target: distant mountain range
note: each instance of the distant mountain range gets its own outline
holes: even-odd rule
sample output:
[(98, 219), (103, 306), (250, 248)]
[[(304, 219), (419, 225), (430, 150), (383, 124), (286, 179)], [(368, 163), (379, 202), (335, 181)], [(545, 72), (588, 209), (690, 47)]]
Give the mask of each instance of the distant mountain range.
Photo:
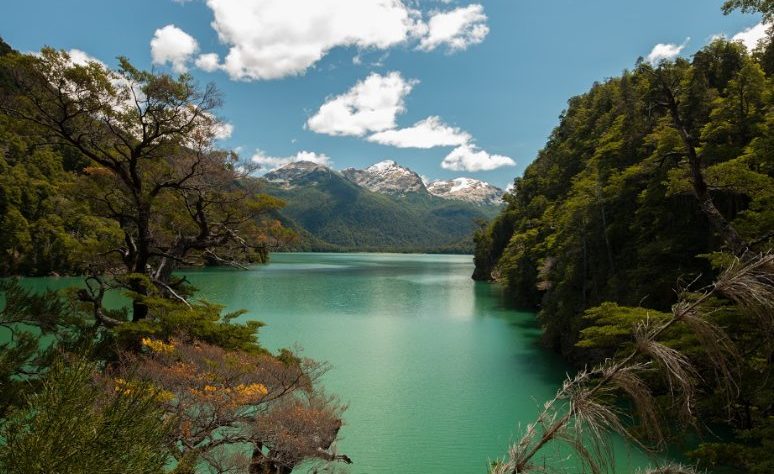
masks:
[(336, 251), (387, 251), (470, 252), (472, 248), (472, 233), (479, 221), (491, 219), (499, 210), (504, 193), (501, 189), (479, 180), (463, 178), (425, 183), (417, 173), (392, 161), (384, 161), (363, 169), (348, 168), (340, 172), (313, 162), (299, 161), (270, 172), (262, 177), (266, 193), (283, 199), (287, 205), (281, 212), (280, 219), (300, 235), (300, 240), (295, 245), (295, 250)]

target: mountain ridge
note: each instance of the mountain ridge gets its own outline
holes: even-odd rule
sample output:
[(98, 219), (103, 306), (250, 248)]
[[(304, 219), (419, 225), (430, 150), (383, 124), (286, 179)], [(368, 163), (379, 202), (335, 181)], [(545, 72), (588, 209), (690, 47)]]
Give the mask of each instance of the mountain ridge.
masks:
[(338, 173), (352, 183), (377, 193), (395, 196), (404, 196), (410, 193), (425, 193), (447, 199), (489, 205), (500, 205), (505, 191), (485, 181), (467, 177), (460, 177), (447, 180), (434, 180), (426, 182), (418, 173), (391, 160), (383, 160), (364, 169), (348, 168), (338, 171), (322, 164), (309, 161), (297, 161), (289, 163), (264, 175), (264, 179), (287, 186), (298, 185), (312, 175), (326, 172), (331, 173)]
[(448, 193), (446, 197), (432, 194), (418, 174), (391, 161), (377, 163), (364, 170), (349, 169), (337, 171), (318, 163), (300, 161), (291, 163), (267, 173), (261, 178), (265, 187), (264, 192), (284, 200), (286, 204), (279, 217), (281, 221), (300, 235), (294, 250), (386, 251), (405, 252), (409, 251), (467, 253), (473, 250), (472, 234), (481, 221), (489, 220), (499, 211), (500, 205), (491, 200), (474, 198), (468, 199)]

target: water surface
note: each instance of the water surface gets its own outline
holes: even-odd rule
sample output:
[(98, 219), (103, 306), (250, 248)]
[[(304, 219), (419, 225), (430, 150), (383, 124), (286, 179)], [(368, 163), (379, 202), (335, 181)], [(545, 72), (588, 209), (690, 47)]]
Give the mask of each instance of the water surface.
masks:
[[(226, 269), (210, 269), (187, 273), (189, 279), (206, 297), (228, 305), (229, 309), (248, 308), (251, 317), (268, 323), (261, 335), (262, 343), (272, 349), (300, 345), (307, 356), (330, 362), (333, 367), (324, 380), (325, 387), (349, 403), (338, 451), (349, 455), (355, 461), (351, 473), (486, 473), (488, 462), (504, 454), (520, 426), (533, 420), (542, 402), (552, 397), (568, 369), (557, 356), (538, 346), (539, 331), (533, 313), (517, 311), (507, 306), (499, 286), (471, 281), (473, 268), (471, 256), (376, 254), (273, 254), (271, 264), (245, 272)], [(621, 449), (621, 472), (630, 472), (626, 449)], [(637, 463), (644, 461), (641, 455), (633, 456)]]
[[(295, 346), (303, 347), (305, 355), (333, 365), (323, 382), (327, 391), (338, 394), (349, 405), (337, 450), (353, 458), (352, 473), (485, 473), (489, 462), (503, 455), (521, 427), (532, 421), (544, 401), (552, 397), (568, 369), (559, 358), (538, 346), (539, 331), (533, 314), (508, 308), (499, 286), (473, 282), (471, 256), (376, 254), (272, 254), (272, 263), (247, 270), (211, 269), (185, 272), (189, 280), (202, 291), (198, 295), (227, 306), (227, 310), (248, 309), (247, 316), (267, 323), (261, 334), (261, 343), (272, 350)], [(632, 452), (618, 443), (619, 472), (630, 472), (647, 461), (640, 453)], [(38, 279), (48, 287), (63, 287), (78, 281), (71, 279)]]

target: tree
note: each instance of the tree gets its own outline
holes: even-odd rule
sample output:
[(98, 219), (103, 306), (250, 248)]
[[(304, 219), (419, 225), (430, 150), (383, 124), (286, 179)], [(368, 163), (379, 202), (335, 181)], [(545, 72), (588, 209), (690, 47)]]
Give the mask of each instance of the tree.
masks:
[[(240, 472), (263, 473), (289, 473), (300, 463), (314, 460), (352, 462), (347, 456), (335, 454), (332, 449), (342, 424), (341, 417), (344, 408), (337, 400), (322, 393), (315, 383), (325, 371), (325, 366), (284, 351), (277, 358), (267, 354), (225, 350), (202, 342), (144, 338), (142, 353), (125, 353), (117, 377), (122, 378), (131, 373), (160, 390), (166, 411), (175, 420), (174, 435), (174, 454), (180, 464), (204, 463), (217, 471), (224, 466), (237, 467)], [(249, 449), (239, 449), (240, 445), (250, 445)]]
[(29, 474), (59, 473), (110, 474), (118, 472), (129, 472), (147, 474), (162, 474), (168, 460), (170, 423), (159, 404), (157, 391), (148, 385), (137, 382), (128, 387), (103, 378), (94, 363), (79, 358), (67, 359), (60, 355), (45, 377), (40, 391), (27, 397), (26, 404), (5, 420), (0, 431), (3, 442), (0, 446), (0, 472)]
[(740, 10), (745, 13), (759, 13), (763, 14), (764, 18), (767, 22), (774, 18), (774, 0), (726, 0), (722, 7), (725, 14), (729, 14), (734, 10)]
[(41, 377), (45, 376), (60, 351), (77, 346), (85, 339), (93, 337), (83, 317), (65, 300), (51, 290), (38, 295), (22, 288), (17, 280), (9, 279), (0, 283), (4, 304), (0, 312), (0, 395), (0, 418), (4, 417), (9, 411), (24, 404), (24, 397), (39, 386)]
[(83, 199), (89, 202), (95, 213), (117, 223), (123, 234), (121, 244), (101, 255), (102, 260), (91, 269), (96, 274), (107, 272), (121, 276), (117, 281), (133, 293), (133, 320), (147, 317), (148, 307), (142, 300), (156, 287), (167, 296), (181, 298), (185, 296), (184, 283), (171, 275), (175, 267), (209, 261), (232, 264), (265, 259), (269, 237), (278, 227), (262, 221), (268, 212), (281, 206), (278, 200), (257, 194), (256, 184), (249, 180), (234, 154), (216, 150), (213, 143), (225, 126), (213, 113), (221, 103), (218, 91), (211, 85), (199, 89), (188, 74), (177, 77), (140, 71), (121, 57), (118, 71), (111, 71), (98, 62), (75, 64), (66, 52), (44, 49), (39, 56), (6, 55), (4, 59), (17, 93), (3, 98), (2, 107), (10, 115), (40, 128), (54, 143), (72, 148), (91, 161), (79, 183)]
[[(681, 291), (679, 301), (673, 306), (671, 314), (653, 314), (641, 308), (625, 308), (609, 305), (595, 309), (590, 316), (612, 325), (612, 330), (602, 331), (598, 328), (587, 332), (586, 344), (594, 345), (606, 340), (612, 334), (630, 336), (617, 355), (566, 380), (553, 399), (547, 402), (535, 421), (527, 426), (521, 438), (511, 446), (507, 458), (494, 465), (493, 472), (500, 474), (546, 472), (546, 460), (536, 459), (545, 447), (555, 443), (566, 443), (577, 456), (580, 463), (592, 473), (610, 472), (613, 467), (613, 456), (609, 436), (612, 431), (649, 450), (664, 449), (665, 429), (675, 423), (683, 426), (694, 424), (697, 386), (700, 377), (689, 356), (663, 341), (664, 336), (676, 327), (682, 326), (696, 337), (713, 362), (718, 380), (730, 390), (735, 390), (741, 374), (735, 369), (734, 360), (739, 353), (726, 333), (708, 317), (718, 310), (713, 298), (725, 297), (740, 307), (748, 317), (754, 318), (765, 327), (768, 337), (772, 335), (772, 315), (774, 311), (774, 255), (766, 253), (748, 257), (745, 262), (734, 258), (716, 281), (698, 292)], [(661, 413), (653, 385), (653, 375), (658, 377), (669, 399), (665, 413)], [(695, 472), (688, 468), (667, 466), (650, 472)], [(632, 411), (627, 410), (619, 404), (620, 397), (624, 397), (631, 403)], [(562, 460), (551, 459), (558, 464)]]
[(685, 81), (686, 69), (687, 64), (679, 61), (675, 63), (662, 63), (654, 69), (644, 63), (640, 67), (654, 76), (654, 87), (653, 92), (656, 105), (667, 110), (672, 121), (672, 125), (678, 133), (682, 143), (683, 149), (676, 153), (684, 153), (687, 158), (693, 191), (701, 210), (716, 231), (735, 254), (741, 255), (748, 249), (749, 244), (743, 240), (735, 228), (718, 209), (711, 195), (704, 176), (704, 158), (698, 150), (700, 146), (699, 137), (692, 133), (683, 116), (679, 94), (681, 87)]

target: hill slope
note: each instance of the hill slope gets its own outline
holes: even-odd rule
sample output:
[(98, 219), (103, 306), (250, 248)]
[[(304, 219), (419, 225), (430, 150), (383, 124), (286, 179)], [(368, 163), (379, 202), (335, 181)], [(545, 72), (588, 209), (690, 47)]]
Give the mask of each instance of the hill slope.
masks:
[[(318, 164), (307, 162), (296, 162), (264, 175), (265, 192), (285, 200), (286, 206), (281, 213), (285, 224), (299, 231), (301, 238), (298, 248), (307, 250), (414, 251), (439, 252), (468, 252), (472, 250), (472, 234), (479, 221), (491, 218), (499, 210), (497, 206), (443, 198), (430, 194), (421, 182), (414, 180), (385, 183), (367, 175), (367, 170), (346, 170), (340, 173)], [(350, 180), (347, 176), (358, 178), (374, 190), (383, 185), (383, 192), (373, 191)]]

